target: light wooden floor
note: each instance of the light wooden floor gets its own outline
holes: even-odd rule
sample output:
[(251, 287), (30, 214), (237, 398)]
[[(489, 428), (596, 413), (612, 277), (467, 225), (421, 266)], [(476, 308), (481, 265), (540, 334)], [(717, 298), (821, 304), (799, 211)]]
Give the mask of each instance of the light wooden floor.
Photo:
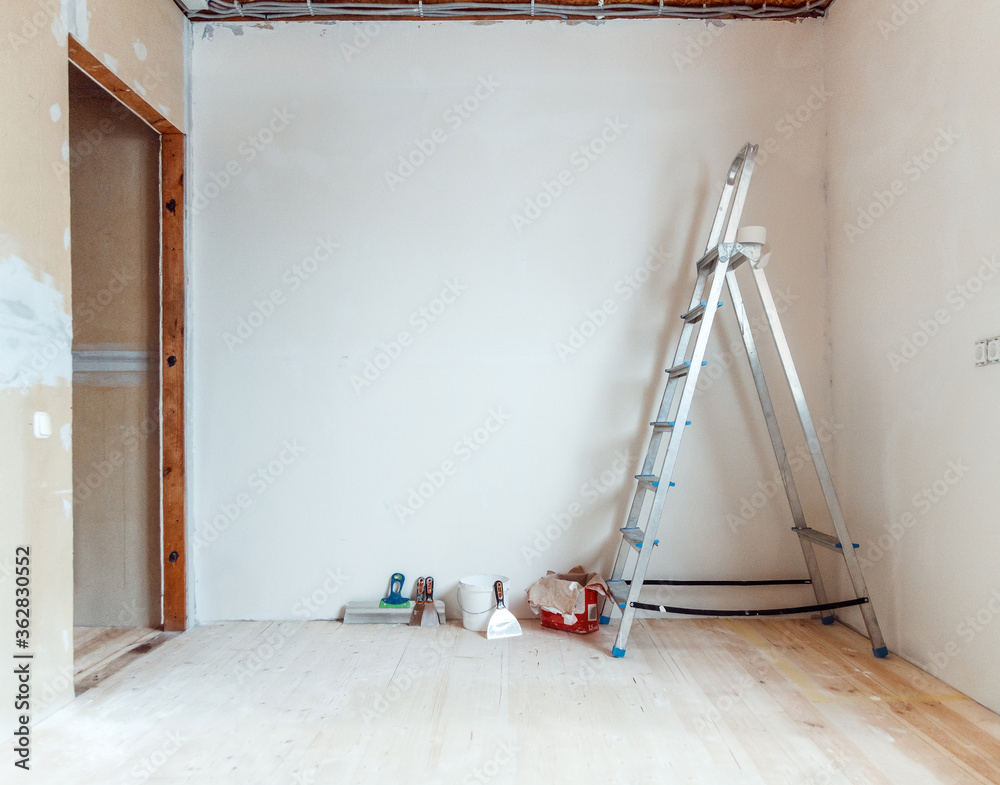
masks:
[[(200, 627), (168, 641), (93, 688), (34, 730), (33, 772), (17, 781), (45, 783), (222, 783), (282, 785), (369, 783), (464, 785), (517, 783), (769, 785), (1000, 783), (1000, 717), (897, 658), (874, 660), (864, 639), (842, 626), (824, 627), (813, 621), (637, 621), (624, 661), (608, 657), (614, 627), (586, 637), (548, 631), (529, 621), (523, 637), (493, 642), (453, 624), (438, 628), (350, 625), (335, 622), (229, 623)], [(0, 752), (7, 781), (12, 751), (9, 743)]]

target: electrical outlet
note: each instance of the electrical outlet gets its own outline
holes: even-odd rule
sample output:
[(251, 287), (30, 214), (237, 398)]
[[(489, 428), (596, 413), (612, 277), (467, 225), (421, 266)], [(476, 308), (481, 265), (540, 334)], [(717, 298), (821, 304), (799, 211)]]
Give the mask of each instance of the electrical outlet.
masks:
[(987, 352), (988, 342), (985, 340), (977, 342), (974, 346), (974, 362), (977, 367), (988, 365)]

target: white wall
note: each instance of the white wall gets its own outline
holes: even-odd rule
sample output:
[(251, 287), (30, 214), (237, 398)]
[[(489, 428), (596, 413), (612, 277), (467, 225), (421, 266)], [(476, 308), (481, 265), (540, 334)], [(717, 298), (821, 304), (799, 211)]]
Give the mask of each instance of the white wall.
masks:
[[(592, 24), (525, 23), (212, 25), (195, 26), (193, 53), (191, 295), (191, 517), (197, 619), (336, 617), (347, 600), (383, 597), (389, 573), (434, 574), (449, 602), (462, 574), (503, 571), (513, 579), (516, 612), (527, 613), (522, 590), (548, 569), (564, 570), (578, 563), (607, 572), (674, 340), (726, 170), (743, 142), (770, 140), (771, 153), (755, 179), (744, 222), (768, 224), (776, 251), (771, 282), (789, 295), (788, 328), (818, 417), (830, 412), (826, 325), (822, 23), (731, 25), (663, 21)], [(775, 470), (748, 372), (727, 371), (698, 397), (664, 542), (652, 571), (663, 577), (799, 577), (805, 572), (787, 513), (775, 503), (735, 528), (727, 521)], [(563, 359), (557, 346), (608, 300), (615, 310), (581, 349)], [(526, 227), (511, 219), (566, 169), (573, 182)], [(455, 471), (415, 514), (398, 514), (414, 489), (449, 462)], [(436, 134), (436, 149), (390, 187), (386, 173)], [(455, 446), (500, 411), (506, 420), (475, 453)], [(727, 598), (729, 603), (808, 600), (808, 590), (797, 588)], [(729, 312), (710, 354), (721, 366), (738, 335)], [(618, 124), (607, 149), (583, 170), (578, 150)], [(364, 387), (351, 384), (388, 347), (399, 354)], [(580, 509), (567, 533), (549, 542), (544, 529), (576, 503)], [(646, 264), (656, 268), (644, 285), (627, 283)], [(462, 291), (446, 306), (437, 299), (456, 280)], [(463, 101), (479, 106), (462, 119), (450, 107)], [(431, 324), (418, 314), (442, 308)], [(394, 348), (402, 331), (412, 343)]]
[(996, 86), (1000, 77), (1000, 59), (995, 46), (1000, 7), (984, 0), (963, 2), (838, 0), (827, 23), (828, 81), (831, 92), (829, 172), (830, 291), (835, 417), (846, 425), (836, 442), (838, 476), (863, 554), (872, 563), (866, 573), (890, 648), (997, 711), (1000, 707), (1000, 675), (994, 667), (1000, 650), (1000, 584), (996, 556), (1000, 540), (995, 493), (1000, 461), (997, 409), (1000, 367), (973, 367), (973, 342), (1000, 335), (1000, 262), (996, 216), (1000, 208)]

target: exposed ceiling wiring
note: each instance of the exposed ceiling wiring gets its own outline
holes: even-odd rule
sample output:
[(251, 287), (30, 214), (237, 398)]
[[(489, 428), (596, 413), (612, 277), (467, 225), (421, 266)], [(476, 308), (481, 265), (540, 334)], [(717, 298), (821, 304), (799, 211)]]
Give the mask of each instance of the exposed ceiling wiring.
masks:
[(193, 17), (203, 21), (210, 19), (253, 18), (269, 21), (309, 18), (362, 17), (385, 17), (442, 19), (478, 17), (543, 17), (563, 19), (654, 18), (710, 19), (715, 18), (782, 19), (805, 16), (822, 16), (834, 0), (809, 0), (797, 6), (786, 6), (764, 3), (759, 5), (739, 4), (693, 6), (658, 3), (627, 2), (606, 4), (601, 0), (596, 5), (574, 5), (558, 3), (508, 3), (467, 1), (457, 2), (382, 3), (378, 2), (324, 2), (320, 0), (305, 2), (284, 2), (277, 0), (209, 0), (207, 9), (192, 13)]

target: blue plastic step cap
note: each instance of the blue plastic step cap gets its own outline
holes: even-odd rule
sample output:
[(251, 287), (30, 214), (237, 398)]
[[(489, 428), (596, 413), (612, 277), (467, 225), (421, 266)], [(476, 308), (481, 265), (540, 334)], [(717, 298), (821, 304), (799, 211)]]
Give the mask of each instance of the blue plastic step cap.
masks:
[(877, 658), (886, 658), (889, 654), (887, 647), (883, 646), (883, 647), (873, 649), (874, 656)]
[(619, 648), (614, 646), (612, 650), (612, 655), (617, 658), (623, 658), (625, 655), (625, 649)]
[(822, 623), (825, 625), (832, 625), (835, 621), (835, 617), (832, 615), (828, 616), (822, 617)]
[(610, 616), (601, 616), (599, 622), (600, 624), (605, 625), (610, 623)]

